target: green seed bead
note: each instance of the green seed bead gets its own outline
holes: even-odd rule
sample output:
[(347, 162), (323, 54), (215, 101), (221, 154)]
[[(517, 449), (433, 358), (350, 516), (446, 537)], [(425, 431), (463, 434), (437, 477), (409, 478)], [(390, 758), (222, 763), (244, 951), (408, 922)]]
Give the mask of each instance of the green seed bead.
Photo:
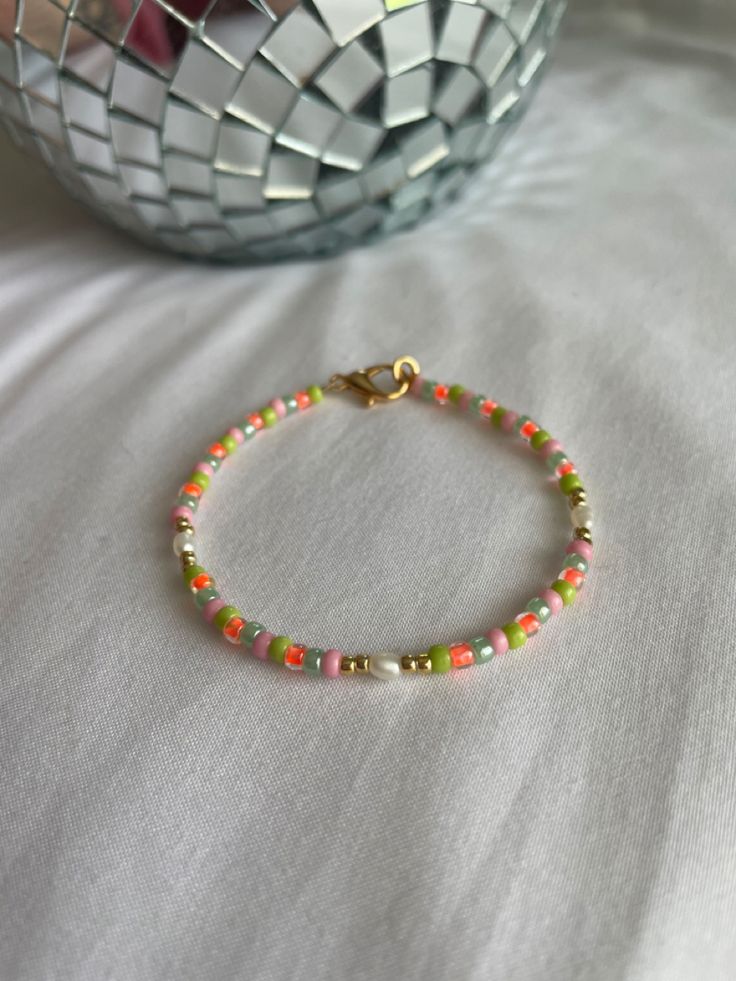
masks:
[(526, 607), (526, 611), (533, 613), (542, 624), (547, 622), (551, 615), (551, 608), (542, 599), (537, 597), (529, 601)]
[(286, 414), (289, 415), (296, 413), (298, 410), (298, 404), (296, 400), (293, 395), (285, 395), (281, 397), (286, 409)]
[(324, 396), (322, 388), (317, 385), (311, 385), (305, 390), (313, 405), (314, 404), (318, 404), (323, 401)]
[(175, 501), (178, 506), (183, 506), (189, 508), (194, 512), (197, 511), (199, 504), (199, 499), (193, 496), (185, 494), (180, 494)]
[(322, 657), (325, 652), (323, 649), (314, 648), (310, 648), (306, 650), (302, 664), (303, 671), (310, 675), (319, 675), (321, 672), (321, 663)]
[(560, 490), (566, 495), (570, 494), (575, 490), (584, 487), (578, 474), (571, 472), (562, 476), (559, 481)]
[(276, 636), (271, 641), (268, 648), (268, 655), (270, 659), (279, 664), (283, 664), (285, 659), (285, 653), (288, 647), (292, 645), (292, 640), (285, 636)]
[(229, 455), (234, 454), (239, 445), (234, 437), (226, 433), (219, 441)]
[(494, 656), (494, 650), (489, 640), (485, 637), (480, 636), (473, 639), (468, 642), (473, 649), (476, 663), (485, 663), (491, 660)]
[(502, 629), (508, 640), (510, 650), (522, 647), (526, 643), (527, 637), (526, 633), (519, 623), (514, 621), (503, 626)]
[(572, 568), (584, 574), (587, 574), (589, 568), (587, 560), (582, 556), (576, 553), (568, 555), (563, 565), (563, 568)]
[(183, 579), (188, 586), (195, 577), (207, 571), (199, 565), (194, 565), (183, 570)]
[(256, 435), (257, 431), (255, 427), (249, 422), (246, 422), (240, 426), (243, 432), (246, 441), (252, 439)]
[(240, 643), (249, 648), (252, 647), (254, 641), (257, 636), (266, 629), (263, 625), (255, 621), (247, 622), (240, 635)]
[(428, 379), (424, 381), (421, 390), (421, 398), (428, 400), (432, 400), (434, 397), (434, 393), (437, 385), (437, 381)]
[(570, 605), (575, 601), (576, 591), (572, 584), (564, 580), (558, 579), (552, 584), (551, 588), (557, 592), (561, 597), (565, 606)]
[(206, 473), (202, 473), (196, 469), (187, 482), (190, 484), (195, 484), (205, 492), (210, 485), (210, 479)]
[(197, 607), (201, 609), (211, 600), (220, 598), (219, 592), (215, 589), (210, 587), (198, 591), (194, 596), (194, 601)]
[(540, 429), (531, 437), (530, 444), (534, 450), (539, 450), (552, 437), (546, 430)]
[(547, 458), (546, 463), (549, 470), (554, 473), (558, 465), (567, 461), (568, 459), (566, 453), (559, 451)]
[[(213, 620), (214, 625), (217, 629), (222, 630), (230, 619), (236, 616), (242, 618), (242, 612), (233, 606), (225, 606), (217, 612)], [(197, 596), (201, 595), (199, 592)]]
[(464, 386), (459, 384), (454, 384), (449, 388), (448, 397), (453, 404), (457, 404), (460, 398), (465, 391), (466, 390)]
[(493, 411), (490, 418), (493, 425), (497, 427), (501, 427), (501, 421), (507, 410), (504, 406), (498, 405)]
[(434, 645), (428, 649), (428, 653), (430, 660), (432, 673), (446, 673), (450, 671), (451, 667), (451, 657), (449, 647), (442, 645)]
[(259, 414), (263, 420), (265, 427), (271, 428), (277, 424), (279, 418), (275, 410), (271, 406), (267, 406), (260, 410)]

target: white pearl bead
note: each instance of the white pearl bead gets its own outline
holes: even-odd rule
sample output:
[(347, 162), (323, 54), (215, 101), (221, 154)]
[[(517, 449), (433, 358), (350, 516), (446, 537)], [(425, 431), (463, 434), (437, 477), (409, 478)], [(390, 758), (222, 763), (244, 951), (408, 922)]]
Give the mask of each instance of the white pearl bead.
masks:
[(384, 680), (391, 680), (400, 676), (401, 672), (401, 664), (399, 655), (391, 653), (380, 653), (382, 654), (371, 655), (369, 661), (369, 670), (371, 674), (377, 678)]
[(174, 552), (177, 556), (181, 556), (185, 552), (195, 552), (195, 542), (193, 533), (180, 532), (173, 538), (173, 548)]
[(587, 505), (579, 505), (570, 511), (571, 524), (576, 528), (585, 528), (592, 531), (593, 521), (592, 509)]

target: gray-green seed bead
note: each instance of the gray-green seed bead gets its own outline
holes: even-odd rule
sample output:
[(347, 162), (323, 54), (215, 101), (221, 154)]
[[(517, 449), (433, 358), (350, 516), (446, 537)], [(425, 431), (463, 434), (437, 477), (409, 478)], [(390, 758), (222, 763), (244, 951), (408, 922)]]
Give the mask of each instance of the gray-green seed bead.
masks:
[(244, 422), (240, 428), (242, 429), (245, 439), (246, 440), (252, 439), (256, 434), (257, 431), (253, 425), (249, 422)]
[(487, 399), (485, 395), (476, 395), (469, 401), (468, 410), (471, 414), (480, 415), (480, 408)]
[(282, 396), (282, 400), (286, 408), (287, 415), (294, 414), (298, 409), (298, 405), (296, 399), (291, 395)]
[(215, 472), (219, 470), (222, 460), (221, 462), (220, 458), (212, 454), (206, 454), (204, 457), (204, 462), (208, 463), (212, 468)]
[(193, 496), (185, 494), (180, 494), (177, 498), (176, 503), (179, 506), (189, 507), (195, 513), (199, 504), (199, 499)]
[(254, 621), (248, 621), (240, 634), (240, 643), (250, 648), (258, 634), (262, 632), (266, 629), (262, 624)]
[(528, 612), (533, 613), (542, 624), (547, 622), (551, 615), (551, 608), (540, 598), (534, 598), (527, 604), (526, 609)]
[(425, 380), (422, 386), (421, 395), (422, 399), (430, 400), (434, 398), (434, 392), (438, 383), (434, 380)]
[(558, 465), (568, 460), (566, 453), (559, 451), (550, 456), (546, 461), (548, 469), (553, 473), (554, 473)]
[(321, 661), (322, 657), (325, 652), (323, 649), (313, 648), (308, 648), (305, 652), (302, 664), (304, 672), (310, 675), (319, 675), (321, 668)]
[(563, 568), (573, 568), (584, 574), (586, 574), (588, 570), (588, 563), (586, 559), (577, 553), (568, 555), (563, 565)]
[(212, 588), (206, 588), (198, 591), (194, 596), (194, 600), (197, 607), (201, 609), (211, 600), (218, 599), (220, 595), (218, 591)]
[(484, 663), (491, 660), (494, 655), (494, 651), (490, 641), (485, 637), (480, 636), (469, 641), (470, 646), (473, 648), (476, 663)]

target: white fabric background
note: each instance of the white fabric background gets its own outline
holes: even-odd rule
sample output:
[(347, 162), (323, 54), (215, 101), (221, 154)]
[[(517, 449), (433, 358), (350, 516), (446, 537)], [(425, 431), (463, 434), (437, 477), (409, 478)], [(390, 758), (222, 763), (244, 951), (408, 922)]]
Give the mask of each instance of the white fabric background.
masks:
[[(551, 71), (522, 127), (459, 202), (416, 231), (330, 261), (253, 270), (198, 267), (147, 252), (78, 210), (36, 169), (3, 145), (0, 187), (2, 546), (0, 728), (0, 977), (5, 981), (445, 981), (726, 981), (736, 974), (735, 453), (734, 40), (730, 7), (705, 3), (682, 19), (591, 4), (571, 13)], [(166, 521), (172, 495), (208, 440), (274, 394), (406, 351), (418, 357), (430, 375), (476, 387), (540, 420), (566, 443), (586, 478), (598, 518), (595, 567), (583, 596), (526, 648), (482, 669), (413, 683), (312, 682), (235, 655), (198, 618), (180, 585)], [(413, 648), (503, 622), (558, 569), (568, 518), (532, 461), (483, 429), (410, 401), (371, 413), (338, 399), (251, 446), (220, 480), (200, 521), (205, 558), (228, 595), (269, 626), (306, 641), (350, 649)]]

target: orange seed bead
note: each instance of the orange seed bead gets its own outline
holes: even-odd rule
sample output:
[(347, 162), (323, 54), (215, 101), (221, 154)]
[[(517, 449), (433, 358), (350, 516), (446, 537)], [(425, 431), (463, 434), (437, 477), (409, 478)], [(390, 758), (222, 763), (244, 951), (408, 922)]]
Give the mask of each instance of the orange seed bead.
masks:
[(228, 641), (234, 644), (238, 644), (241, 631), (245, 627), (246, 621), (240, 617), (234, 616), (229, 619), (223, 628), (223, 632)]
[(291, 644), (286, 650), (284, 656), (284, 662), (285, 666), (292, 669), (296, 669), (302, 667), (303, 662), (306, 650), (304, 646)]
[(457, 643), (450, 646), (450, 657), (453, 668), (461, 668), (468, 667), (474, 664), (474, 653), (472, 647), (466, 643)]
[(528, 637), (534, 634), (539, 630), (540, 622), (536, 615), (532, 613), (526, 613), (517, 619), (517, 621)]
[(567, 568), (562, 571), (559, 578), (564, 579), (577, 589), (583, 583), (585, 576), (581, 571), (571, 568)]
[(190, 583), (190, 588), (195, 592), (196, 592), (202, 589), (209, 588), (213, 585), (213, 581), (207, 572), (203, 572), (192, 579)]

